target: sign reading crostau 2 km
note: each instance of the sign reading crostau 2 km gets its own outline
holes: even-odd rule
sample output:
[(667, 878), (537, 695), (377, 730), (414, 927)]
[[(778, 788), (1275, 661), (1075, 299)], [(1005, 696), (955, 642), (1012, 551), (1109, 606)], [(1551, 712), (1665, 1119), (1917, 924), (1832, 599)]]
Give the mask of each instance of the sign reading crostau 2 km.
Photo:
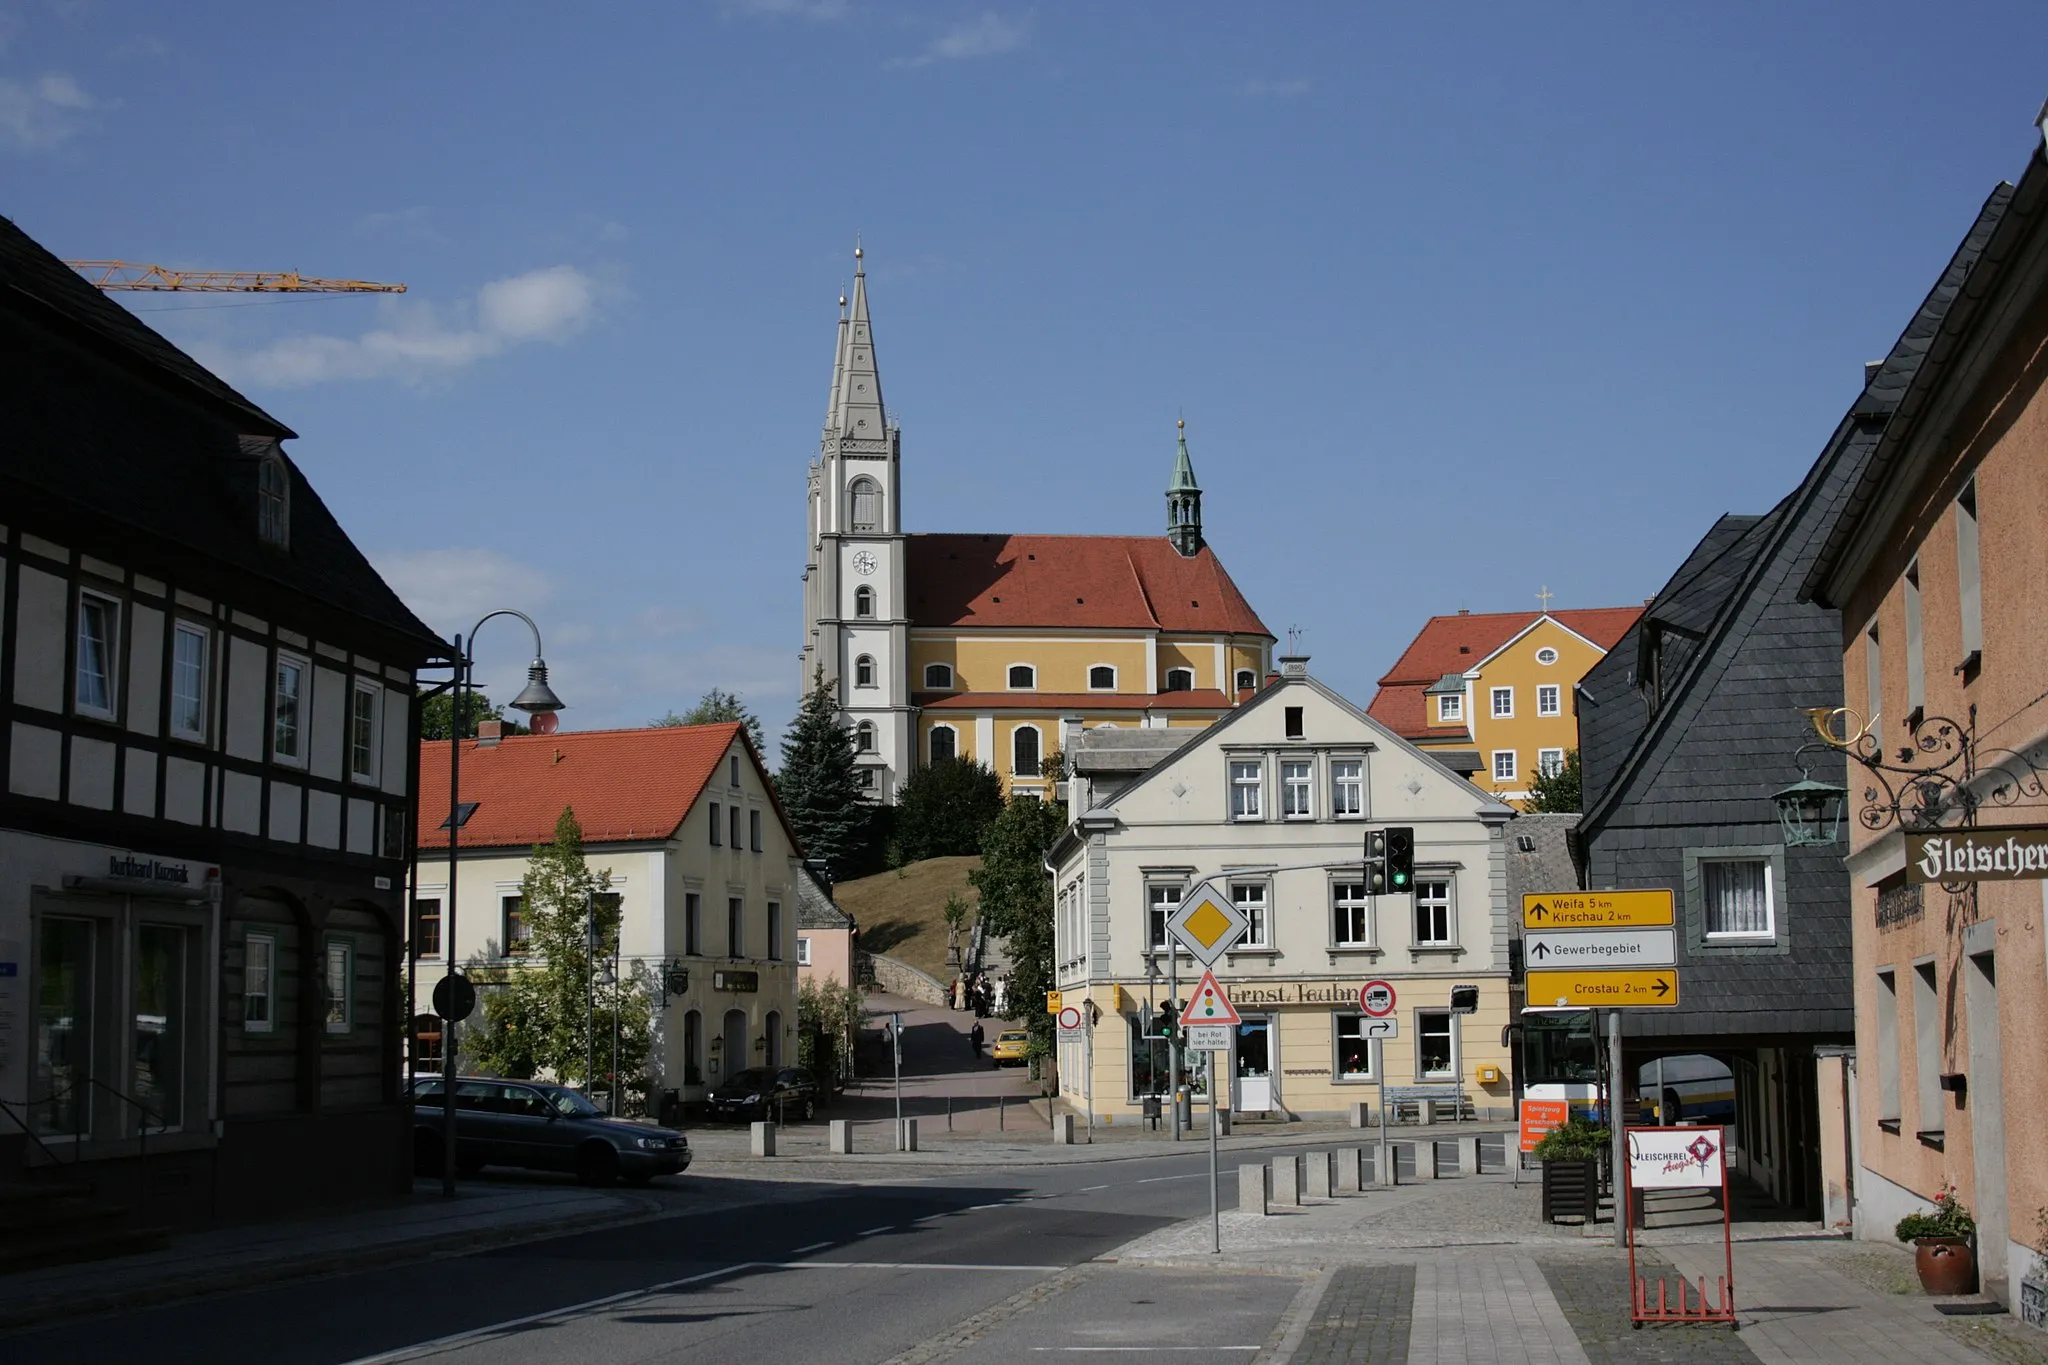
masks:
[(1965, 881), (2048, 879), (2048, 827), (2035, 826), (1960, 830), (1907, 836), (1907, 882), (1920, 884)]
[(1674, 924), (1673, 895), (1669, 889), (1575, 892), (1525, 894), (1522, 900), (1525, 929), (1578, 929), (1668, 926)]
[(1530, 968), (1525, 974), (1527, 1005), (1544, 1008), (1648, 1008), (1675, 1007), (1679, 1001), (1678, 972), (1668, 968), (1640, 970), (1625, 969), (1541, 970)]
[(1723, 1182), (1722, 1129), (1712, 1128), (1629, 1128), (1626, 1133), (1630, 1185), (1637, 1189), (1720, 1187)]

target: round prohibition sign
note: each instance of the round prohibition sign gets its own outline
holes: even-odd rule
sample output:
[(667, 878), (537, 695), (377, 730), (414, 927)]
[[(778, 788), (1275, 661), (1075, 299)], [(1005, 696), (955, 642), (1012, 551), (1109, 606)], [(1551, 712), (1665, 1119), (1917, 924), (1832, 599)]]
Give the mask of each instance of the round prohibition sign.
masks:
[(1396, 995), (1392, 984), (1383, 980), (1375, 980), (1366, 983), (1361, 989), (1359, 995), (1360, 1008), (1368, 1016), (1374, 1018), (1385, 1018), (1395, 1013)]
[(1077, 1007), (1067, 1006), (1060, 1011), (1057, 1018), (1058, 1027), (1063, 1030), (1078, 1030), (1082, 1023), (1082, 1016)]

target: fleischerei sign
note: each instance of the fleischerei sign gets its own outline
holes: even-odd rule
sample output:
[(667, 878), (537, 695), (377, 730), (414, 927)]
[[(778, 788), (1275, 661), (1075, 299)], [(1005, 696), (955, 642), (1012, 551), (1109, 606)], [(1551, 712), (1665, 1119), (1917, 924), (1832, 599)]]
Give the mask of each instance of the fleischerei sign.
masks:
[(1630, 1185), (1637, 1189), (1658, 1189), (1720, 1187), (1723, 1183), (1724, 1146), (1721, 1128), (1648, 1128), (1628, 1130), (1626, 1134)]
[(1950, 882), (2048, 879), (2048, 825), (1951, 830), (1907, 835), (1906, 868), (1908, 883), (1924, 884)]

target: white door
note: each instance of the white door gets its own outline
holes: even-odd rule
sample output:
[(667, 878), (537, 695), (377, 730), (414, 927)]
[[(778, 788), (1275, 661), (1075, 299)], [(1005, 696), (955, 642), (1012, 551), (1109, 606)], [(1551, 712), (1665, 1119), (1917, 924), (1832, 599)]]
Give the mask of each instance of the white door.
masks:
[(1233, 1056), (1235, 1078), (1232, 1108), (1240, 1112), (1269, 1112), (1272, 1108), (1272, 1082), (1273, 1042), (1270, 1017), (1246, 1016), (1237, 1028)]

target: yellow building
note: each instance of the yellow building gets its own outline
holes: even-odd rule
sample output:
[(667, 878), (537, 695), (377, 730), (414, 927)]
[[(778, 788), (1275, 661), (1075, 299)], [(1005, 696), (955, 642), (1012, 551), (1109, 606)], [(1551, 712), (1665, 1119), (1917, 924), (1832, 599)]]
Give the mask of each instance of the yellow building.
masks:
[(884, 803), (917, 766), (956, 755), (988, 764), (1017, 793), (1044, 793), (1047, 756), (1063, 747), (1062, 734), (1103, 725), (1156, 728), (1208, 725), (1257, 688), (1268, 672), (1274, 640), (1203, 538), (1200, 499), (1183, 431), (1169, 488), (1165, 535), (908, 534), (901, 528), (901, 433), (883, 407), (859, 251), (850, 311), (842, 300), (838, 350), (820, 456), (809, 473), (803, 687), (819, 673), (835, 686), (843, 722), (853, 731), (863, 788)]
[(1525, 801), (1534, 776), (1558, 770), (1578, 741), (1572, 688), (1640, 616), (1640, 607), (1456, 615), (1432, 617), (1380, 684), (1369, 710), (1372, 717), (1504, 801)]

